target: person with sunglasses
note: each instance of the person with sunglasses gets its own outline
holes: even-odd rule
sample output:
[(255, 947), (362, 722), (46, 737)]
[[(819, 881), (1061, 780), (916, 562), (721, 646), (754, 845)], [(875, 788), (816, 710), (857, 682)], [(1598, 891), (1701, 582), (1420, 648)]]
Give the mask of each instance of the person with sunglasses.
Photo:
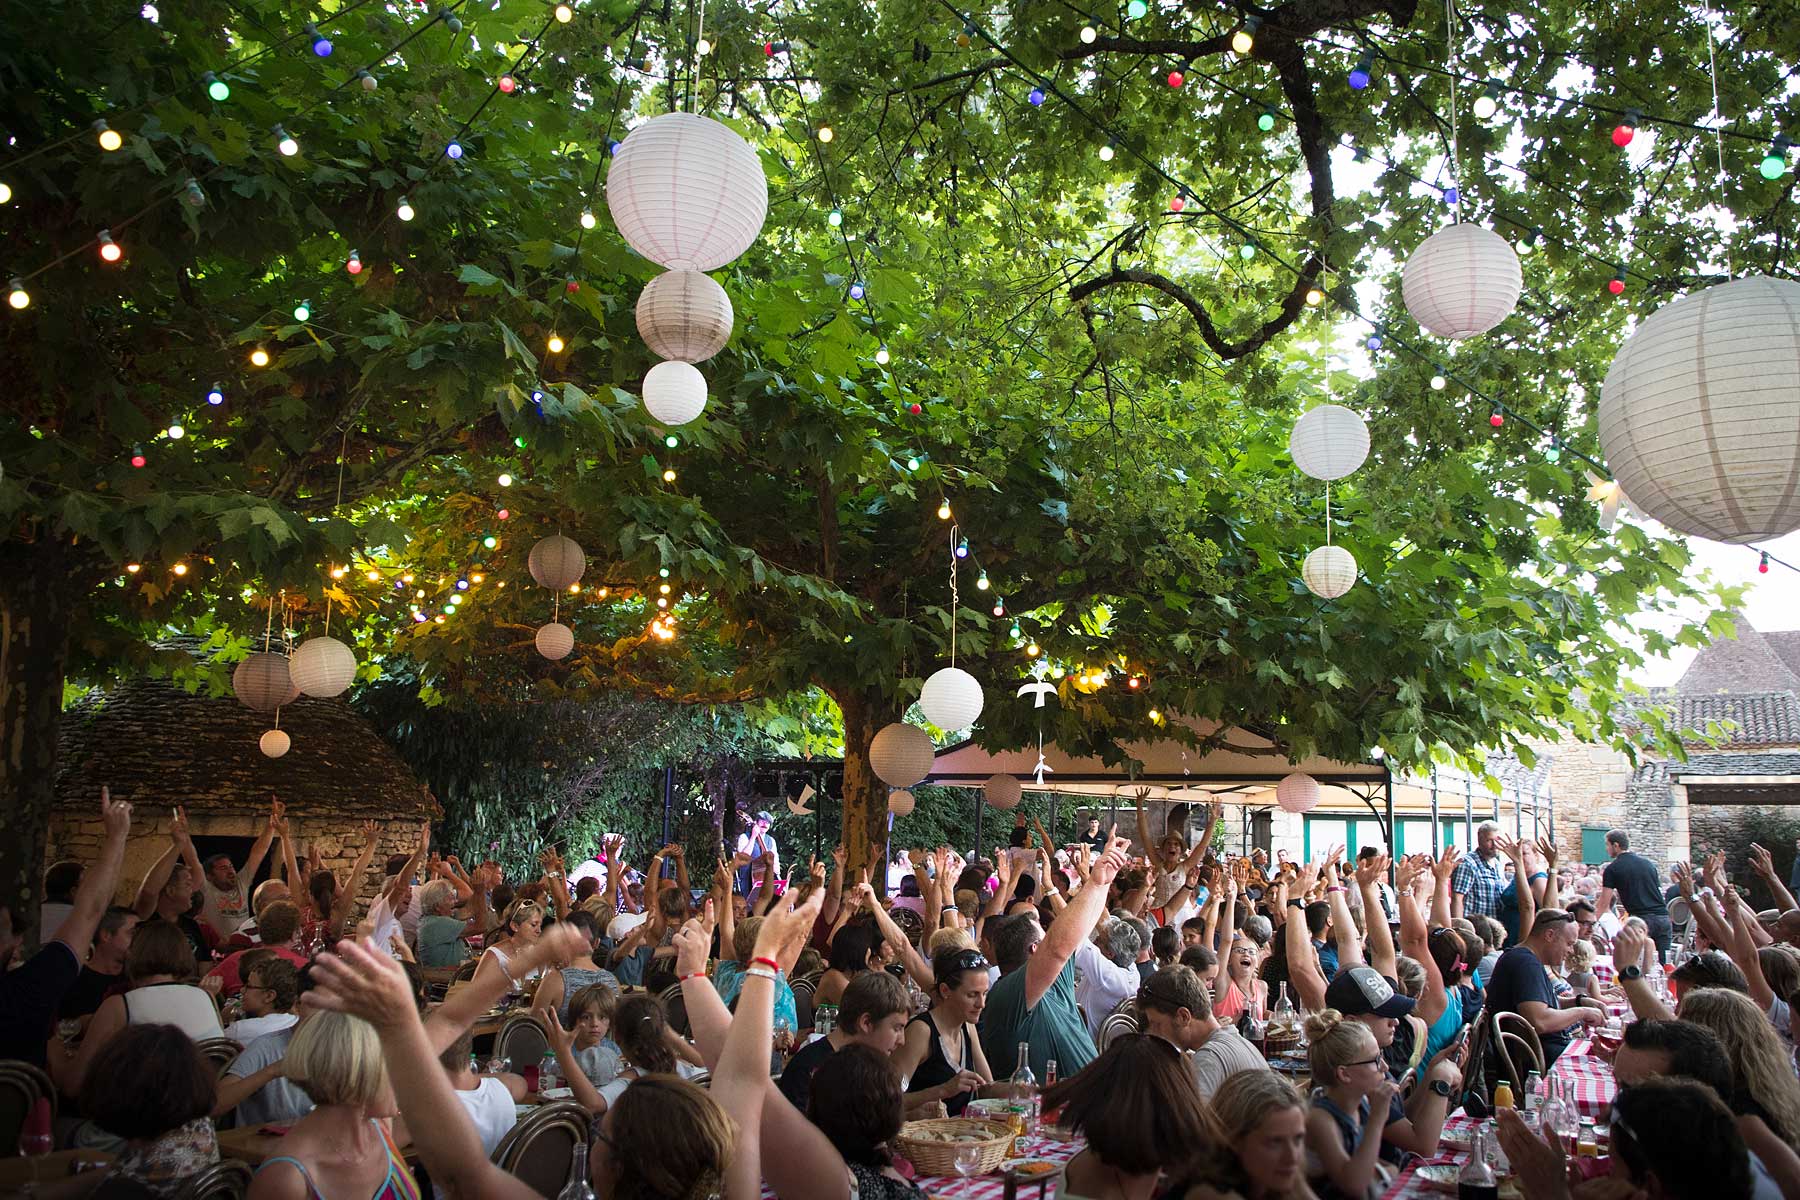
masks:
[(1385, 1136), (1389, 1124), (1407, 1119), (1398, 1102), (1399, 1089), (1389, 1073), (1375, 1035), (1366, 1025), (1330, 1008), (1308, 1016), (1305, 1023), (1309, 1068), (1315, 1085), (1306, 1122), (1308, 1173), (1321, 1200), (1370, 1200), (1380, 1195), (1397, 1168), (1404, 1165), (1405, 1153), (1387, 1142)]
[(1586, 1006), (1560, 1008), (1544, 964), (1562, 962), (1579, 936), (1575, 920), (1565, 910), (1549, 908), (1537, 912), (1529, 937), (1504, 952), (1496, 965), (1493, 979), (1487, 981), (1486, 996), (1490, 1012), (1515, 1012), (1528, 1019), (1539, 1034), (1547, 1070), (1571, 1041), (1570, 1029), (1578, 1025), (1603, 1023), (1608, 1017), (1604, 1009)]
[(893, 1053), (893, 1066), (906, 1079), (909, 1098), (927, 1094), (944, 1103), (950, 1116), (960, 1115), (971, 1099), (994, 1082), (976, 1030), (990, 989), (989, 962), (979, 950), (952, 946), (933, 955), (932, 1007), (908, 1021), (903, 1044)]

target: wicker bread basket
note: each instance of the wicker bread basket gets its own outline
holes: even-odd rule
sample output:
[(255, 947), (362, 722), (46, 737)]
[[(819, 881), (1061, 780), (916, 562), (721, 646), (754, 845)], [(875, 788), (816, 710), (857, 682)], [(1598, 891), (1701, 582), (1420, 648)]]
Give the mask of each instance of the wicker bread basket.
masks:
[[(919, 1174), (937, 1176), (956, 1176), (955, 1157), (958, 1149), (971, 1145), (979, 1147), (980, 1157), (975, 1174), (987, 1174), (998, 1168), (1012, 1146), (1015, 1135), (1010, 1123), (967, 1118), (941, 1118), (906, 1123), (895, 1140), (896, 1147), (912, 1164)], [(937, 1140), (944, 1135), (978, 1135), (978, 1140)], [(926, 1141), (920, 1136), (935, 1133), (938, 1137)]]

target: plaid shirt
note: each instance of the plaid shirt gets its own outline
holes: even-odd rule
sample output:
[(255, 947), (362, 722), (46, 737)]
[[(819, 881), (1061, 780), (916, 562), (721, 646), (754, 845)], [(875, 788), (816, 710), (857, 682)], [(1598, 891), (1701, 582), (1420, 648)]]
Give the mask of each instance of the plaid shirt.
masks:
[(1467, 855), (1460, 860), (1453, 873), (1451, 883), (1452, 893), (1464, 896), (1464, 915), (1496, 915), (1499, 909), (1501, 895), (1508, 883), (1499, 868), (1497, 858), (1495, 865), (1490, 865), (1476, 852)]

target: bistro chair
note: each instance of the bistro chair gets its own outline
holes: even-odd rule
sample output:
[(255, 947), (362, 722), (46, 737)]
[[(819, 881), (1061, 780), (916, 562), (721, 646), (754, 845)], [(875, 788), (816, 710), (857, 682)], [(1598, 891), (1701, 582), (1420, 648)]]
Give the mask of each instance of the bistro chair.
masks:
[(223, 1037), (202, 1039), (195, 1045), (204, 1058), (213, 1066), (218, 1073), (222, 1074), (243, 1051), (243, 1046), (234, 1040)]
[(1107, 1017), (1102, 1025), (1098, 1042), (1102, 1053), (1118, 1038), (1127, 1034), (1134, 1034), (1141, 1031), (1139, 1021), (1135, 1013), (1117, 1011)]
[(666, 1020), (672, 1030), (683, 1037), (690, 1037), (691, 1033), (685, 1007), (685, 1001), (681, 985), (677, 983), (660, 993), (658, 999)]
[(528, 1065), (537, 1065), (551, 1051), (547, 1035), (532, 1013), (520, 1012), (506, 1018), (496, 1037), (494, 1055), (509, 1061), (516, 1072)]
[[(1530, 1020), (1518, 1013), (1509, 1011), (1497, 1011), (1491, 1015), (1495, 1035), (1508, 1033), (1526, 1043), (1531, 1049), (1531, 1057), (1538, 1065), (1541, 1074), (1545, 1057), (1540, 1036)], [(1523, 1081), (1514, 1079), (1515, 1087)]]
[(186, 1181), (175, 1194), (175, 1200), (243, 1200), (254, 1172), (250, 1165), (240, 1160), (227, 1157), (201, 1171)]
[(1544, 1068), (1542, 1059), (1537, 1050), (1521, 1036), (1503, 1028), (1495, 1037), (1496, 1048), (1508, 1081), (1517, 1095), (1517, 1102), (1522, 1108), (1525, 1102), (1523, 1096), (1525, 1082), (1533, 1071), (1542, 1076)]
[(584, 1108), (574, 1102), (562, 1101), (541, 1106), (520, 1121), (506, 1134), (491, 1156), (492, 1161), (503, 1170), (519, 1178), (542, 1196), (557, 1196), (568, 1180), (574, 1147), (587, 1140), (590, 1117)]
[(48, 1097), (53, 1121), (57, 1106), (57, 1094), (47, 1074), (40, 1068), (20, 1060), (0, 1060), (0, 1157), (10, 1157), (19, 1154), (19, 1138), (25, 1122), (40, 1097)]

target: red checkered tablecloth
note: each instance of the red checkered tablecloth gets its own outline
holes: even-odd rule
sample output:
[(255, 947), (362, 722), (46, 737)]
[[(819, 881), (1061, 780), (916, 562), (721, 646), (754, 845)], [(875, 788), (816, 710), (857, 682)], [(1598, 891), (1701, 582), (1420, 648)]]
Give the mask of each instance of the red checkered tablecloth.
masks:
[(1594, 962), (1594, 971), (1598, 982), (1602, 988), (1609, 988), (1615, 985), (1617, 981), (1617, 971), (1610, 955), (1597, 955)]
[(1610, 1063), (1596, 1054), (1591, 1039), (1574, 1040), (1552, 1066), (1551, 1071), (1556, 1078), (1572, 1084), (1576, 1105), (1582, 1116), (1593, 1119), (1609, 1106), (1617, 1092), (1617, 1083)]
[[(920, 1176), (915, 1180), (933, 1200), (1003, 1200), (1004, 1180), (1000, 1174), (994, 1173), (965, 1180), (955, 1176)], [(1027, 1157), (1066, 1163), (1084, 1148), (1085, 1143), (1041, 1136), (1020, 1139), (1015, 1146), (1014, 1157)], [(1048, 1182), (1044, 1194), (1046, 1200), (1055, 1200), (1061, 1189), (1063, 1178), (1059, 1175)], [(1036, 1184), (1021, 1184), (1019, 1194), (1022, 1200), (1036, 1200)], [(761, 1195), (763, 1200), (777, 1200), (776, 1193), (765, 1181)]]

